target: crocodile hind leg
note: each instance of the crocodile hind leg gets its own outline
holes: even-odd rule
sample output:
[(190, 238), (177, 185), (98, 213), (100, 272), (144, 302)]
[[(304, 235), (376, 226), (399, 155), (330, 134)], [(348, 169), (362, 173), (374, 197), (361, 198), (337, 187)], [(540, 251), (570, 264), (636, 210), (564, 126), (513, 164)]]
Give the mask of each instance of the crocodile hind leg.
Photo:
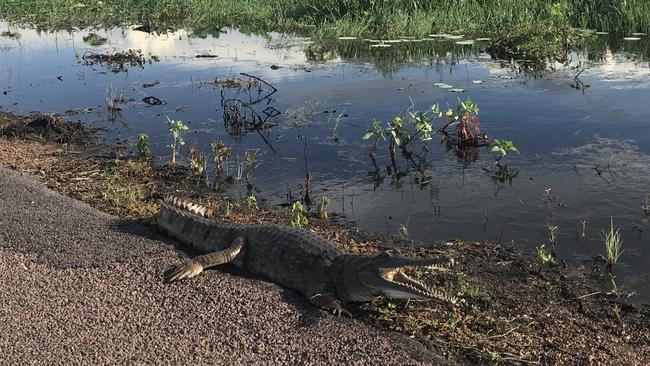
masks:
[(205, 269), (230, 262), (236, 258), (243, 248), (244, 244), (244, 237), (237, 237), (230, 246), (226, 249), (199, 256), (185, 261), (171, 268), (165, 272), (164, 277), (165, 282), (172, 282), (193, 277), (199, 274)]
[(329, 294), (316, 294), (310, 297), (309, 296), (309, 301), (314, 305), (325, 310), (330, 311), (335, 315), (339, 316), (343, 314), (351, 318), (352, 318), (352, 314), (344, 309), (340, 301)]

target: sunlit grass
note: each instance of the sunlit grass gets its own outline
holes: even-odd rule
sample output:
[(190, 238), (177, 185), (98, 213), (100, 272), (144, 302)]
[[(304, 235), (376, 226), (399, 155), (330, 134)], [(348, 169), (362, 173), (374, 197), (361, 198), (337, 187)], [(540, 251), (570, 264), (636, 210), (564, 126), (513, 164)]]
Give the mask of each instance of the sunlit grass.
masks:
[(617, 263), (618, 259), (623, 252), (622, 247), (622, 238), (620, 232), (620, 227), (616, 230), (613, 223), (613, 218), (610, 218), (610, 228), (608, 232), (604, 232), (604, 241), (606, 256), (607, 265), (611, 267), (612, 266)]

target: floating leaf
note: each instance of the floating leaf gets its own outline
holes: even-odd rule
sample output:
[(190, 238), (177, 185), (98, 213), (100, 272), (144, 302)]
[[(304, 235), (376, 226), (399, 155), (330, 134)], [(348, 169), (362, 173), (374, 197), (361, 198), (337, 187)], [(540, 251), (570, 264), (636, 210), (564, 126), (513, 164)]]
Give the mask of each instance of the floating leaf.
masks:
[(453, 88), (453, 86), (449, 84), (443, 83), (439, 83), (435, 84), (435, 85), (442, 89), (449, 89)]

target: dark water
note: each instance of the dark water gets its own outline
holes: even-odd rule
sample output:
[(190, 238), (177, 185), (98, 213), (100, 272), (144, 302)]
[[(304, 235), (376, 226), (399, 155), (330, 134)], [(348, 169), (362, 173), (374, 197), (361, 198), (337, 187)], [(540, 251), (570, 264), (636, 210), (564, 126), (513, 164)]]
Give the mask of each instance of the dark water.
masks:
[[(526, 75), (514, 72), (513, 66), (490, 60), (481, 43), (465, 47), (448, 41), (425, 41), (394, 44), (389, 48), (379, 48), (360, 41), (341, 41), (335, 44), (314, 44), (278, 35), (250, 36), (233, 31), (205, 38), (191, 38), (185, 31), (161, 36), (127, 30), (95, 31), (108, 40), (103, 46), (92, 46), (82, 40), (89, 32), (38, 33), (19, 28), (20, 39), (0, 37), (0, 107), (20, 113), (35, 111), (63, 113), (74, 108), (93, 108), (86, 113), (69, 116), (107, 129), (107, 138), (133, 140), (138, 133), (148, 133), (159, 162), (169, 160), (169, 138), (164, 116), (181, 119), (189, 124), (188, 144), (195, 140), (205, 154), (214, 139), (223, 139), (240, 157), (248, 149), (260, 149), (261, 161), (251, 179), (262, 191), (258, 196), (274, 204), (286, 202), (289, 190), (297, 198), (305, 177), (305, 145), (315, 198), (325, 195), (332, 199), (331, 211), (344, 214), (364, 229), (398, 236), (400, 224), (407, 224), (411, 240), (455, 240), (500, 241), (531, 249), (547, 242), (547, 225), (551, 221), (559, 227), (557, 253), (572, 266), (590, 267), (594, 256), (604, 253), (602, 232), (612, 218), (621, 229), (624, 251), (615, 270), (618, 284), (637, 292), (636, 301), (650, 302), (650, 283), (648, 279), (650, 226), (642, 208), (650, 187), (650, 68), (644, 56), (649, 48), (647, 36), (636, 42), (621, 41), (620, 37), (595, 38), (590, 49), (571, 55), (571, 66), (586, 65), (577, 84), (573, 68), (555, 64), (556, 71)], [(413, 172), (396, 182), (388, 175), (379, 184), (367, 174), (373, 170), (368, 154), (371, 142), (361, 139), (374, 117), (385, 122), (412, 104), (422, 111), (434, 104), (456, 106), (456, 98), (469, 96), (479, 104), (481, 128), (492, 138), (513, 140), (522, 154), (509, 154), (503, 164), (517, 174), (510, 184), (495, 177), (494, 155), (483, 147), (473, 162), (463, 162), (436, 140), (428, 145), (429, 166), (423, 177)], [(250, 91), (216, 87), (203, 82), (243, 73), (260, 77), (278, 90), (252, 107), (275, 126), (262, 133), (233, 130), (224, 126), (224, 101), (238, 99), (250, 102), (272, 93), (268, 86)], [(128, 68), (128, 72), (114, 72), (102, 65), (84, 65), (83, 56), (88, 51), (100, 53), (141, 48), (146, 59), (153, 53), (160, 61)], [(108, 87), (130, 99), (119, 114), (110, 114), (104, 106)], [(440, 81), (467, 90), (463, 93), (453, 93), (433, 85)], [(382, 168), (389, 164), (385, 143), (378, 148), (378, 159)], [(140, 100), (153, 95), (167, 104), (151, 107)], [(196, 54), (215, 54), (218, 58), (196, 58)], [(143, 83), (160, 82), (155, 87), (143, 88)]]

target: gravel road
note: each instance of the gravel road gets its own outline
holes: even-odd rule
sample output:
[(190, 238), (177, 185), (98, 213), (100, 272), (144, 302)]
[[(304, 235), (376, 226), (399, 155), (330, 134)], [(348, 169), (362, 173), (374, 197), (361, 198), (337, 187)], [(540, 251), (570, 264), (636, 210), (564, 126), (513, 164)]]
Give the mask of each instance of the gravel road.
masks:
[(172, 242), (147, 227), (102, 213), (83, 203), (60, 195), (46, 188), (33, 177), (0, 167), (0, 365), (46, 364), (51, 365), (92, 364), (135, 365), (192, 365), (213, 364), (220, 365), (329, 364), (380, 365), (447, 364), (417, 342), (396, 333), (384, 332), (355, 320), (334, 317), (312, 307), (299, 295), (268, 282), (239, 275), (233, 270), (209, 270), (193, 279), (168, 286), (161, 281), (161, 274), (168, 266), (185, 257), (171, 246)]

